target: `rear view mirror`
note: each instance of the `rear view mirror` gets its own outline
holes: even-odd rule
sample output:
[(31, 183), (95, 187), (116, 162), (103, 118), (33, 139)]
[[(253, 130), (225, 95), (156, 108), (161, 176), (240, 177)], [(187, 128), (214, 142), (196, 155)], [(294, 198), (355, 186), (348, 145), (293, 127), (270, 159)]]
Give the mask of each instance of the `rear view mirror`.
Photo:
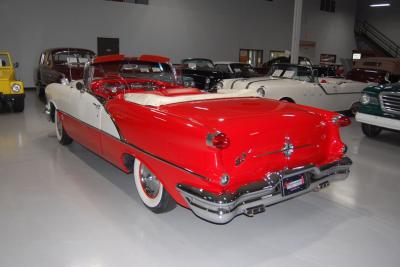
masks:
[(18, 68), (19, 67), (19, 63), (17, 62), (15, 62), (13, 66), (15, 67), (13, 68)]

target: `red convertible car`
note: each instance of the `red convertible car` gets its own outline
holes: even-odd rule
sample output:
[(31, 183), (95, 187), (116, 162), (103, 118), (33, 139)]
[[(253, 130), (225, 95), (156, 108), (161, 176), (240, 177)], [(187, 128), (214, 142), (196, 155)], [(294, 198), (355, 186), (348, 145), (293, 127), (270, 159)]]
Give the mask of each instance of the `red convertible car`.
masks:
[(48, 102), (47, 107), (55, 126), (57, 138), (65, 146), (74, 140), (115, 165), (127, 173), (132, 173), (138, 193), (146, 207), (157, 213), (168, 211), (178, 204), (190, 209), (198, 216), (208, 221), (220, 224), (227, 223), (240, 213), (250, 216), (264, 211), (266, 206), (328, 186), (330, 182), (347, 178), (352, 161), (345, 155), (347, 149), (339, 134), (339, 127), (348, 125), (351, 121), (336, 113), (299, 105), (254, 97), (243, 96), (238, 93), (222, 94), (208, 94), (192, 88), (185, 88), (169, 82), (162, 72), (171, 67), (162, 57), (144, 56), (137, 58), (129, 58), (122, 56), (97, 57), (85, 66), (84, 81), (73, 82), (69, 85), (51, 84), (46, 89)]

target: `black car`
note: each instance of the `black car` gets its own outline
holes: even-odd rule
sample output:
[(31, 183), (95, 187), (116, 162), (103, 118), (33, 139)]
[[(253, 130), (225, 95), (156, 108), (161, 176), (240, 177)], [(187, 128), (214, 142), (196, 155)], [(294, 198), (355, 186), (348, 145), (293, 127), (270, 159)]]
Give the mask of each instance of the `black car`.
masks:
[(255, 69), (249, 64), (248, 63), (230, 62), (216, 62), (215, 65), (215, 69), (222, 72), (226, 74), (231, 78), (250, 78), (263, 76), (261, 74), (257, 73)]
[(216, 92), (216, 86), (219, 80), (230, 78), (229, 75), (216, 70), (214, 64), (211, 60), (202, 58), (191, 58), (182, 60), (182, 67), (181, 71), (184, 76), (189, 77), (193, 79), (195, 84), (195, 87), (206, 91), (212, 92)]
[[(261, 68), (257, 68), (256, 71), (261, 74), (267, 74), (269, 71), (272, 65), (277, 64), (282, 64), (280, 63), (286, 64), (290, 64), (291, 58), (282, 56), (283, 57), (277, 57), (268, 61), (269, 62), (264, 63)], [(309, 66), (307, 67), (312, 67), (313, 64), (312, 64), (311, 60), (305, 57), (298, 56), (298, 65)]]

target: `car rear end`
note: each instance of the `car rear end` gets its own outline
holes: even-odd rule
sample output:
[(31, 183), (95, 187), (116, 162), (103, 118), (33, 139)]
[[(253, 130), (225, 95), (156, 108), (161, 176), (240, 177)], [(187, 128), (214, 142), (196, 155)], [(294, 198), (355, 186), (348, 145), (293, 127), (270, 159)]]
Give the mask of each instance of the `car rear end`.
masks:
[(217, 101), (195, 102), (191, 104), (171, 106), (165, 109), (169, 112), (180, 116), (188, 116), (199, 124), (207, 126), (210, 131), (204, 138), (204, 142), (208, 149), (215, 153), (214, 174), (208, 186), (200, 188), (194, 186), (189, 182), (180, 183), (176, 187), (195, 214), (209, 221), (216, 223), (226, 223), (236, 216), (243, 213), (250, 216), (265, 210), (266, 206), (315, 190), (328, 186), (331, 181), (344, 179), (348, 176), (351, 160), (345, 156), (346, 148), (339, 136), (339, 127), (347, 125), (351, 122), (346, 118), (334, 113), (297, 105), (255, 98), (246, 99), (231, 99), (227, 101)]

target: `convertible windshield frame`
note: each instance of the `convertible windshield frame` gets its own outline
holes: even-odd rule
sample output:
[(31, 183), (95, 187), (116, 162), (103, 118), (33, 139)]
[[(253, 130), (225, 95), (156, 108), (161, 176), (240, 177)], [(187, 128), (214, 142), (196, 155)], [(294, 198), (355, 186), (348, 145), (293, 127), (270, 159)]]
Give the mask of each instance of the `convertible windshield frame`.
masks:
[(286, 79), (291, 79), (301, 81), (309, 82), (313, 83), (316, 80), (313, 74), (313, 72), (311, 68), (304, 66), (288, 64), (276, 64), (272, 65), (270, 70), (267, 75), (275, 78)]
[(114, 76), (124, 78), (132, 78), (153, 80), (157, 80), (163, 82), (176, 83), (176, 75), (173, 67), (168, 63), (151, 62), (135, 60), (124, 60), (122, 61), (108, 62), (92, 64), (93, 69), (92, 72), (92, 80), (107, 78)]

